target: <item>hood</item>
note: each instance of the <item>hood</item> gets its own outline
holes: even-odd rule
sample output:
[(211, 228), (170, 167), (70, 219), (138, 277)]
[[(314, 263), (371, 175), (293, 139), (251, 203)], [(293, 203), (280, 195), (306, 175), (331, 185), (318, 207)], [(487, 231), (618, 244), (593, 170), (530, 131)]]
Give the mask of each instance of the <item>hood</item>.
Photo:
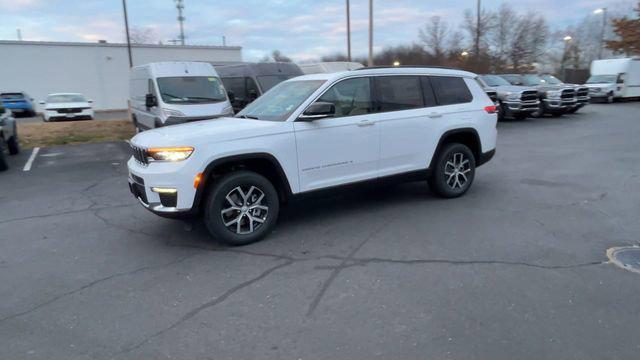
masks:
[(230, 103), (226, 100), (220, 102), (203, 104), (170, 104), (164, 103), (160, 106), (164, 109), (173, 110), (178, 111), (182, 113), (187, 117), (205, 117), (209, 116), (218, 115), (222, 113), (224, 109), (230, 107)]
[(494, 87), (496, 89), (501, 92), (513, 92), (532, 91), (536, 91), (536, 88), (524, 86), (508, 85), (503, 85)]
[(281, 133), (292, 131), (292, 123), (286, 122), (263, 121), (259, 120), (226, 117), (216, 119), (200, 121), (177, 125), (169, 126), (147, 131), (141, 133), (132, 138), (131, 142), (135, 145), (142, 147), (183, 146), (197, 146), (204, 143), (208, 144), (236, 140)]
[(616, 84), (610, 83), (593, 83), (589, 84), (584, 84), (583, 86), (590, 88), (606, 88), (610, 87), (612, 88), (616, 86)]
[(66, 103), (46, 103), (45, 106), (46, 109), (59, 109), (74, 108), (91, 107), (91, 105), (87, 102), (68, 102)]

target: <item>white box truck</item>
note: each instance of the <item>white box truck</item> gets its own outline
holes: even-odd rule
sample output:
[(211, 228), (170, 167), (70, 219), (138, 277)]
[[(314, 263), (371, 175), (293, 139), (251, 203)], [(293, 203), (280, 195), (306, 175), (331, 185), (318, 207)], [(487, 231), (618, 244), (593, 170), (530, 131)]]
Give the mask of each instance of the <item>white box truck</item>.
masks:
[(224, 116), (233, 116), (233, 109), (222, 82), (211, 64), (204, 62), (156, 62), (132, 68), (130, 74), (130, 90), (129, 109), (133, 123), (137, 130), (143, 130), (195, 121), (212, 119)]
[(590, 90), (590, 97), (605, 100), (610, 103), (617, 99), (640, 98), (640, 58), (635, 57), (633, 58), (607, 59), (593, 61), (591, 65), (591, 77), (587, 80), (586, 85)]

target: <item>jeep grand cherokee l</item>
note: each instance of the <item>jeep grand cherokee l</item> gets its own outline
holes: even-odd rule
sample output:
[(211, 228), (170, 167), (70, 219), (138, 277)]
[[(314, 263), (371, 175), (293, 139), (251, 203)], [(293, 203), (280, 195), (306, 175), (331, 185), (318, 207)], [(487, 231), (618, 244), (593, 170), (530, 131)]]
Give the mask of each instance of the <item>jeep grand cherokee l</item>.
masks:
[(130, 190), (144, 207), (161, 216), (172, 217), (184, 214), (200, 215), (213, 236), (233, 245), (241, 245), (256, 241), (268, 234), (275, 225), (281, 203), (291, 196), (332, 187), (388, 177), (427, 181), (434, 193), (445, 198), (462, 196), (473, 183), (476, 168), (492, 158), (496, 144), (496, 107), (475, 79), (476, 74), (454, 70), (427, 68), (371, 68), (347, 72), (301, 76), (278, 84), (235, 116), (157, 129), (138, 134), (131, 141), (133, 156), (128, 162)]

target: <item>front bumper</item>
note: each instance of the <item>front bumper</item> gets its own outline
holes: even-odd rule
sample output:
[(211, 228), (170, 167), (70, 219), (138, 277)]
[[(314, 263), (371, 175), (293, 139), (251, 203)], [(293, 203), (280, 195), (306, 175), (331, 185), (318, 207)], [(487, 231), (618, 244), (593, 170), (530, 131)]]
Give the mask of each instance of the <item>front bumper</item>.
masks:
[(71, 120), (80, 119), (90, 119), (94, 117), (94, 113), (93, 109), (83, 109), (82, 111), (78, 112), (63, 113), (56, 109), (57, 110), (44, 110), (43, 114), (46, 118), (50, 119), (67, 119)]
[(538, 110), (540, 103), (539, 101), (529, 101), (525, 102), (517, 101), (506, 101), (502, 103), (505, 107), (505, 110), (510, 113), (521, 113), (525, 112), (530, 113)]
[[(185, 165), (178, 163), (154, 163), (147, 165), (140, 164), (132, 156), (127, 164), (129, 172), (128, 182), (130, 191), (143, 207), (159, 215), (174, 217), (170, 215), (183, 215), (190, 214), (192, 211), (196, 190), (193, 185), (193, 178), (190, 176), (180, 176), (181, 172), (180, 167)], [(175, 189), (175, 193), (170, 194), (157, 192), (153, 190), (154, 188)]]
[(544, 99), (543, 102), (544, 102), (545, 110), (552, 112), (566, 111), (573, 108), (577, 106), (578, 102), (576, 98), (570, 100), (560, 99)]

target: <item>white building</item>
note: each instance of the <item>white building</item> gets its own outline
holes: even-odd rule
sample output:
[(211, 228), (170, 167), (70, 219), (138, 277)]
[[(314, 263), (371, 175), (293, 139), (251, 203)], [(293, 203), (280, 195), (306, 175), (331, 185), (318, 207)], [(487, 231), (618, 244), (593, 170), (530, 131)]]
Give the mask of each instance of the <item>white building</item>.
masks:
[[(11, 91), (24, 91), (38, 102), (44, 99), (47, 94), (62, 92), (79, 92), (93, 100), (95, 109), (101, 110), (118, 109), (125, 109), (127, 105), (128, 91), (129, 62), (126, 44), (104, 43), (36, 42), (28, 41), (0, 41), (0, 92)], [(229, 46), (132, 45), (133, 66), (158, 61), (203, 61), (218, 64), (236, 63), (242, 60), (241, 47)]]

